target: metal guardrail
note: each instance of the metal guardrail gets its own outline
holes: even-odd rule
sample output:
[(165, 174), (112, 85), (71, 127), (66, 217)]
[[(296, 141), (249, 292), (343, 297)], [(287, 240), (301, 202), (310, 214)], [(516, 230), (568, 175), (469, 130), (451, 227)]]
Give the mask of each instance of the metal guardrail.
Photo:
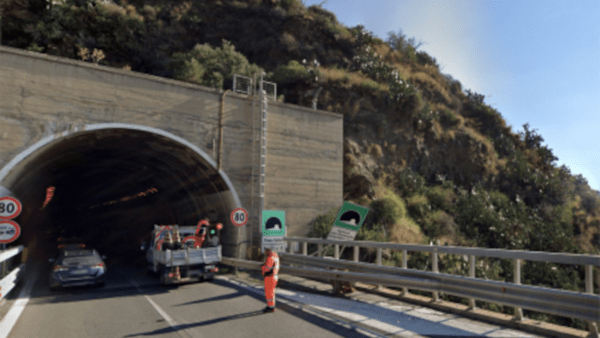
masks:
[[(512, 259), (514, 263), (514, 283), (496, 282), (503, 284), (503, 289), (521, 287), (521, 262), (526, 260), (533, 261), (550, 262), (564, 264), (585, 265), (585, 294), (597, 298), (593, 293), (593, 266), (600, 266), (600, 256), (562, 253), (536, 252), (520, 250), (513, 250), (461, 247), (429, 245), (420, 245), (374, 242), (367, 241), (340, 241), (312, 238), (288, 237), (284, 238), (288, 243), (289, 253), (293, 252), (294, 242), (302, 242), (302, 259), (308, 259), (307, 252), (307, 243), (318, 244), (317, 254), (320, 258), (323, 252), (323, 245), (334, 245), (334, 260), (339, 260), (340, 254), (339, 245), (355, 248), (353, 258), (355, 264), (359, 259), (359, 248), (373, 248), (377, 250), (376, 265), (369, 264), (372, 271), (378, 266), (382, 265), (382, 249), (402, 250), (403, 254), (402, 270), (412, 271), (413, 275), (418, 271), (407, 269), (407, 251), (429, 252), (431, 254), (433, 274), (439, 274), (438, 259), (438, 254), (451, 254), (462, 255), (469, 260), (469, 282), (475, 281), (475, 260), (476, 256), (505, 259)], [(475, 300), (485, 300), (494, 298), (484, 290), (478, 293), (468, 289), (466, 293), (461, 291), (460, 296), (469, 298), (470, 309), (475, 309)], [(509, 299), (522, 296), (508, 297), (505, 291), (500, 300), (487, 300), (498, 303), (515, 306), (515, 320), (523, 320), (522, 306), (515, 303), (508, 303)], [(545, 299), (548, 303), (540, 308), (541, 304), (535, 306), (537, 312), (555, 313), (555, 306), (566, 306), (564, 311), (572, 308), (571, 304), (553, 304), (551, 300)], [(411, 287), (407, 285), (403, 289), (403, 294), (408, 294), (408, 288), (424, 290), (433, 292), (433, 301), (439, 301), (439, 292), (459, 295), (456, 287), (442, 291), (434, 291), (421, 287)], [(597, 312), (592, 312), (592, 318), (588, 319), (590, 335), (600, 337), (596, 322), (600, 321), (600, 316)], [(566, 290), (547, 289), (556, 292), (571, 292)], [(532, 309), (531, 296), (526, 308)], [(328, 259), (326, 266), (333, 266), (333, 261)], [(584, 318), (577, 315), (565, 315), (569, 317)], [(451, 275), (444, 275), (444, 278), (455, 277)], [(598, 284), (600, 287), (600, 274), (598, 274)], [(536, 296), (545, 297), (537, 293), (532, 291)], [(542, 298), (533, 301), (545, 301)], [(579, 310), (572, 310), (577, 314)], [(596, 311), (600, 306), (596, 305)], [(559, 294), (552, 294), (553, 297)]]
[[(496, 281), (475, 279), (467, 277), (438, 273), (411, 270), (386, 266), (375, 266), (371, 264), (341, 260), (336, 260), (281, 253), (282, 263), (316, 267), (354, 270), (361, 273), (360, 278), (353, 281), (375, 284), (381, 284), (419, 289), (433, 292), (434, 291), (465, 297), (474, 297), (480, 300), (549, 313), (561, 316), (577, 318), (592, 321), (600, 320), (600, 296), (570, 291), (525, 285), (518, 285), (510, 283)], [(337, 276), (341, 273), (337, 271), (333, 273)], [(394, 277), (393, 284), (388, 280)]]
[[(14, 269), (0, 280), (0, 299), (3, 299), (16, 285), (22, 276), (25, 268), (25, 264), (23, 262), (19, 267)], [(0, 262), (3, 262), (17, 255), (23, 251), (24, 246), (20, 244), (20, 246), (2, 251), (0, 254)]]

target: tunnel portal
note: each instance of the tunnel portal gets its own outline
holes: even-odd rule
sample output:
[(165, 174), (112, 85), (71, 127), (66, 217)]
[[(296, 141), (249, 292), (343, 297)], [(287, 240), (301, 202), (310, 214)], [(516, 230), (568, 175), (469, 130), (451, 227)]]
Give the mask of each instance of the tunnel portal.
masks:
[[(46, 258), (56, 250), (57, 237), (77, 237), (109, 258), (128, 257), (140, 259), (144, 255), (140, 250), (140, 242), (148, 238), (154, 224), (196, 225), (200, 219), (207, 217), (210, 221), (226, 223), (230, 211), (236, 208), (237, 195), (215, 168), (208, 156), (165, 136), (147, 131), (119, 128), (108, 128), (78, 132), (54, 139), (19, 161), (2, 180), (2, 185), (23, 203), (23, 213), (16, 219), (22, 228), (22, 236), (13, 244), (23, 244), (30, 251), (40, 253), (36, 257)], [(231, 243), (230, 227), (225, 226), (220, 234), (224, 252)], [(48, 187), (54, 187), (53, 196), (44, 207)]]

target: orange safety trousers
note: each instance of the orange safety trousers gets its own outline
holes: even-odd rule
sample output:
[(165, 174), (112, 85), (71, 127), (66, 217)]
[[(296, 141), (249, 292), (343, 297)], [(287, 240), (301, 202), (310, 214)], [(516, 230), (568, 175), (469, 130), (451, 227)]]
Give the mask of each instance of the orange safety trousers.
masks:
[(275, 290), (277, 282), (277, 281), (274, 276), (273, 276), (264, 277), (265, 296), (267, 302), (267, 306), (272, 308), (275, 307)]

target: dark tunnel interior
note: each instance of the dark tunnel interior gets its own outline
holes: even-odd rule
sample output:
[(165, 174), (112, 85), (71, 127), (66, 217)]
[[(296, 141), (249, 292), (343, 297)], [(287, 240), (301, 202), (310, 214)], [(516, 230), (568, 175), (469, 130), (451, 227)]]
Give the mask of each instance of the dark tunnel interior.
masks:
[[(201, 218), (209, 218), (211, 223), (222, 222), (225, 226), (230, 210), (235, 209), (234, 198), (224, 180), (202, 156), (188, 147), (164, 136), (144, 131), (124, 129), (103, 129), (76, 133), (55, 140), (37, 150), (16, 165), (1, 183), (23, 204), (23, 212), (15, 220), (22, 228), (21, 237), (11, 245), (23, 244), (37, 258), (46, 259), (56, 251), (58, 237), (78, 237), (89, 247), (95, 248), (110, 260), (143, 260), (144, 253), (140, 249), (140, 243), (148, 238), (155, 224), (196, 225)], [(219, 233), (225, 254), (227, 243), (232, 243), (227, 225)], [(47, 187), (54, 187), (54, 193), (50, 201), (45, 205)]]

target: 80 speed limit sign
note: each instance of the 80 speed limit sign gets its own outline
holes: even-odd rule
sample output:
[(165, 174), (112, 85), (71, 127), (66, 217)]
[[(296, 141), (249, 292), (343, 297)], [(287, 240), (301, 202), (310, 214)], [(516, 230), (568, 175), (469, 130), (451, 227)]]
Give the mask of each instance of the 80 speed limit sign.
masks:
[(233, 210), (230, 217), (233, 224), (237, 226), (242, 226), (246, 224), (248, 220), (248, 212), (243, 208), (238, 208), (234, 210)]
[(0, 219), (11, 219), (15, 218), (20, 214), (22, 210), (22, 206), (20, 202), (16, 198), (10, 197), (2, 197), (0, 200)]

